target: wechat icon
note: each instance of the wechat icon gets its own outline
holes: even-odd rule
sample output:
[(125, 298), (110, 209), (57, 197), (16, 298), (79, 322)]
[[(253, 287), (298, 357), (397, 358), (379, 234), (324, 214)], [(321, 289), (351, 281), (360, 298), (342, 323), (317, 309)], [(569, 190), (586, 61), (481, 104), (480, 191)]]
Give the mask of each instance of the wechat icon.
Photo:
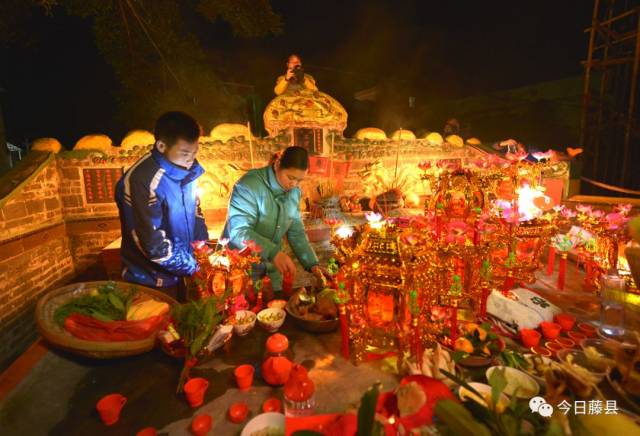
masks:
[(537, 396), (530, 399), (529, 404), (530, 409), (534, 413), (538, 413), (544, 417), (551, 417), (553, 413), (553, 406), (547, 403), (543, 397)]

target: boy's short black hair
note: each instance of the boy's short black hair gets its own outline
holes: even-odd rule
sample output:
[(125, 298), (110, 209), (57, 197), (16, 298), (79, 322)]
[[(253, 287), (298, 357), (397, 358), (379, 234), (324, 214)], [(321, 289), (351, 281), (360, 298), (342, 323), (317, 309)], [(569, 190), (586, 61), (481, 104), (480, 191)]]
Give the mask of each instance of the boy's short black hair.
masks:
[(181, 139), (190, 142), (197, 141), (202, 132), (201, 127), (195, 119), (186, 113), (178, 111), (173, 111), (165, 113), (158, 118), (155, 125), (154, 132), (155, 140), (164, 142), (168, 148), (173, 146)]

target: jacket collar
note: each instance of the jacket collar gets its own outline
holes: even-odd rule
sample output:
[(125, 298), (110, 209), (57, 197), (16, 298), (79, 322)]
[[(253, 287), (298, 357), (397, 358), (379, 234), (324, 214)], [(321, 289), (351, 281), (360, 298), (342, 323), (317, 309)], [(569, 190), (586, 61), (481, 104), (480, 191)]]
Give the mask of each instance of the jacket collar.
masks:
[(267, 168), (267, 183), (269, 187), (276, 197), (283, 195), (287, 193), (278, 182), (273, 165), (269, 165)]
[(200, 177), (205, 171), (196, 159), (190, 169), (185, 169), (173, 164), (164, 157), (155, 147), (151, 152), (152, 156), (161, 168), (165, 171), (165, 175), (174, 180), (179, 181), (185, 184)]

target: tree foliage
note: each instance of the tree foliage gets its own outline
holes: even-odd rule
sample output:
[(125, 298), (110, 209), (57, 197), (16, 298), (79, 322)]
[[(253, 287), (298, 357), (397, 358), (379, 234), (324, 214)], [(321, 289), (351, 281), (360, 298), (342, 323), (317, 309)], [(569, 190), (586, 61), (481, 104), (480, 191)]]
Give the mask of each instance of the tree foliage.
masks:
[(201, 20), (211, 23), (221, 20), (229, 23), (236, 37), (255, 38), (281, 32), (281, 18), (272, 9), (269, 0), (12, 0), (6, 0), (6, 6), (0, 16), (0, 38), (9, 43), (25, 41), (24, 24), (36, 8), (41, 8), (53, 18), (61, 12), (91, 20), (97, 48), (114, 71), (122, 88), (116, 93), (120, 106), (121, 121), (130, 126), (148, 127), (160, 113), (170, 109), (190, 112), (206, 126), (223, 121), (241, 121), (246, 119), (243, 99), (225, 86), (215, 72), (216, 60), (202, 48), (202, 44), (192, 30), (194, 21)]

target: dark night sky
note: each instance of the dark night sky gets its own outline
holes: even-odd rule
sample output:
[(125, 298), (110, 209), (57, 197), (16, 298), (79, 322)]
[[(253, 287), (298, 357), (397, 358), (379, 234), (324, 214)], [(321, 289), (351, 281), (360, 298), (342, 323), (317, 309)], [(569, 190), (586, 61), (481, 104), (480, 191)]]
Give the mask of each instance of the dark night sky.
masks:
[[(197, 22), (193, 27), (204, 45), (211, 53), (212, 62), (225, 80), (252, 84), (265, 101), (271, 98), (275, 77), (282, 72), (286, 55), (291, 52), (302, 53), (307, 71), (316, 77), (321, 89), (349, 106), (355, 92), (386, 80), (413, 89), (422, 101), (438, 98), (456, 98), (581, 74), (580, 60), (585, 57), (587, 40), (583, 31), (589, 24), (593, 3), (587, 0), (489, 1), (404, 1), (272, 0), (273, 7), (284, 19), (284, 32), (280, 35), (261, 39), (245, 40), (234, 38), (228, 26), (220, 21), (214, 25)], [(9, 140), (19, 143), (26, 137), (54, 136), (68, 144), (84, 134), (99, 132), (111, 133), (113, 140), (131, 128), (152, 126), (114, 126), (116, 102), (112, 91), (119, 85), (112, 72), (96, 50), (89, 22), (62, 16), (34, 20), (34, 46), (0, 49), (0, 86), (7, 90), (3, 104)]]

